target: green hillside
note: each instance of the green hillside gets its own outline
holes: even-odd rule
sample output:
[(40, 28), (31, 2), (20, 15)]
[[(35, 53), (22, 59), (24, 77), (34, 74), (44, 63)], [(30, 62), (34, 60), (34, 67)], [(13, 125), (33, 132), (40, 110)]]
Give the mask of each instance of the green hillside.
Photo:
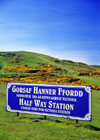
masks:
[[(33, 67), (39, 66), (41, 64), (39, 63), (50, 64), (60, 66), (69, 71), (70, 72), (76, 72), (81, 69), (97, 70), (100, 70), (100, 66), (93, 65), (91, 66), (88, 65), (83, 63), (79, 63), (67, 60), (62, 60), (51, 57), (46, 55), (30, 52), (27, 52), (21, 51), (19, 52), (0, 52), (0, 61), (1, 71), (4, 71), (4, 69), (6, 66), (15, 65), (27, 65)], [(16, 60), (19, 62), (14, 63), (14, 60)]]
[(17, 63), (17, 65), (22, 65), (37, 66), (40, 62), (45, 63), (47, 63), (48, 59), (50, 61), (52, 58), (48, 56), (40, 54), (28, 52), (0, 52), (0, 64), (2, 67), (3, 68), (10, 65), (16, 65), (16, 63), (13, 63), (13, 60), (16, 59), (20, 62)]
[[(92, 89), (100, 89), (100, 66), (94, 65), (90, 65), (80, 62), (75, 62), (68, 60), (62, 60), (46, 55), (31, 52), (27, 52), (21, 51), (19, 52), (0, 52), (0, 83), (11, 82), (23, 82), (42, 83), (61, 84), (65, 84), (84, 85), (90, 85), (94, 88)], [(24, 79), (19, 80), (19, 76), (20, 78), (24, 77)], [(7, 79), (2, 79), (5, 78)], [(26, 80), (29, 79), (28, 81)], [(36, 80), (31, 80), (34, 79)], [(40, 80), (41, 78), (41, 82)]]
[[(67, 60), (61, 60), (46, 55), (29, 52), (0, 52), (0, 140), (55, 140), (99, 140), (100, 138), (100, 103), (100, 70), (100, 66), (93, 65), (91, 66), (88, 65), (83, 63), (79, 63)], [(5, 83), (10, 81), (10, 80), (19, 82), (21, 79), (21, 82), (29, 80), (28, 82), (40, 82), (53, 82), (58, 84), (62, 83), (67, 84), (80, 84), (89, 83), (96, 85), (95, 87), (99, 86), (97, 87), (99, 88), (93, 88), (96, 90), (92, 90), (92, 122), (79, 121), (79, 124), (76, 124), (75, 120), (66, 119), (62, 118), (51, 117), (47, 117), (47, 120), (44, 119), (44, 116), (36, 115), (22, 114), (20, 113), (19, 117), (17, 117), (17, 113), (8, 112), (7, 113), (5, 109), (6, 107), (6, 85)]]

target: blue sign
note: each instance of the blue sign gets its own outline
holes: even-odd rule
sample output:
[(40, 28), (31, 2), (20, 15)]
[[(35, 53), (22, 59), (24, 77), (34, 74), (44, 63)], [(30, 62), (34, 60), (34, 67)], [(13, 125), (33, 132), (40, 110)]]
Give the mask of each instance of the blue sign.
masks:
[(58, 117), (62, 117), (67, 118), (79, 120), (91, 121), (91, 93), (92, 91), (90, 86), (81, 86), (63, 85), (59, 85), (41, 84), (35, 84), (17, 83), (7, 83), (7, 93), (6, 110), (10, 112), (14, 112), (25, 113), (41, 115)]

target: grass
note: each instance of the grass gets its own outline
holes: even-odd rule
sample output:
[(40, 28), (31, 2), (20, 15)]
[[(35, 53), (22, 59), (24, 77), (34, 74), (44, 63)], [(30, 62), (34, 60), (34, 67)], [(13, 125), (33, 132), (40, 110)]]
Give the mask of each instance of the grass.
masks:
[[(0, 64), (2, 67), (2, 68), (1, 72), (5, 70), (3, 69), (7, 66), (12, 65), (26, 65), (34, 67), (35, 66), (39, 66), (41, 62), (42, 63), (50, 64), (60, 66), (69, 71), (70, 72), (77, 72), (76, 69), (82, 69), (80, 68), (91, 69), (100, 69), (100, 67), (95, 66), (83, 65), (72, 63), (66, 60), (65, 61), (61, 60), (59, 60), (59, 62), (52, 61), (56, 58), (54, 58), (46, 55), (30, 52), (27, 52), (22, 51), (18, 52), (0, 52)], [(12, 60), (16, 58), (18, 58), (19, 62), (20, 63), (11, 63)]]
[(78, 76), (74, 75), (77, 77), (82, 80), (84, 80), (84, 82), (89, 83), (95, 84), (99, 86), (100, 88), (100, 77), (90, 76)]
[(99, 140), (100, 138), (100, 107), (99, 109), (100, 101), (100, 95), (99, 91), (95, 91), (94, 89), (92, 96), (92, 118), (93, 116), (92, 122), (79, 121), (79, 124), (76, 124), (75, 120), (71, 120), (62, 118), (51, 117), (47, 117), (47, 120), (44, 120), (44, 116), (34, 115), (24, 114), (20, 114), (18, 118), (16, 113), (6, 112), (5, 107), (6, 109), (6, 86), (5, 84), (1, 84), (0, 87), (0, 140), (43, 140)]
[[(16, 113), (6, 112), (6, 85), (4, 84), (0, 84), (0, 140), (100, 140), (100, 91), (93, 90), (92, 95), (92, 122), (80, 121), (79, 120), (79, 124), (76, 124), (75, 120), (71, 120), (62, 118), (51, 117), (47, 117), (47, 120), (44, 120), (44, 116), (34, 115), (24, 114), (20, 114), (18, 118)], [(78, 76), (76, 75), (77, 71), (76, 69), (84, 68), (91, 69), (100, 69), (100, 67), (94, 66), (75, 65), (74, 63), (71, 63), (67, 61), (64, 61), (64, 63), (61, 59), (58, 63), (51, 60), (55, 59), (49, 56), (35, 53), (27, 52), (6, 52), (4, 53), (0, 52), (0, 65), (2, 68), (0, 71), (1, 73), (6, 72), (4, 69), (6, 66), (13, 65), (26, 65), (34, 67), (35, 66), (39, 66), (41, 62), (42, 63), (46, 63), (59, 66), (67, 70), (68, 70), (68, 74), (78, 77), (83, 80), (87, 83), (92, 83), (98, 85), (100, 88), (100, 77), (86, 76)], [(12, 55), (14, 60), (17, 56), (19, 58), (19, 62), (18, 64), (14, 63), (11, 63)]]

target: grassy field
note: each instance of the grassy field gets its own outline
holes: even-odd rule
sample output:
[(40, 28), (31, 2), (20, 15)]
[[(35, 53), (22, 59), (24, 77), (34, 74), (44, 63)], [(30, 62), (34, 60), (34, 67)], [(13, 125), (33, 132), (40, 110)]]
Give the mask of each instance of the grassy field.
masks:
[[(52, 117), (47, 117), (47, 120), (44, 119), (44, 116), (34, 115), (24, 114), (20, 114), (18, 118), (16, 113), (6, 112), (6, 84), (0, 84), (0, 140), (100, 140), (100, 90), (93, 90), (92, 95), (92, 122), (80, 121), (79, 120), (79, 124), (76, 124), (76, 122), (77, 121), (68, 119)], [(90, 76), (77, 76), (77, 70), (84, 70), (82, 69), (89, 70), (100, 70), (100, 66), (90, 66), (86, 64), (77, 63), (70, 61), (65, 60), (61, 60), (45, 55), (35, 53), (27, 52), (0, 52), (0, 75), (1, 77), (4, 72), (4, 75), (10, 73), (10, 72), (4, 69), (8, 66), (14, 66), (19, 65), (23, 66), (24, 65), (28, 65), (29, 67), (33, 67), (40, 66), (40, 63), (45, 64), (50, 64), (54, 66), (58, 66), (68, 71), (66, 75), (69, 75), (74, 76), (82, 80), (87, 83), (90, 83), (95, 84), (100, 87), (100, 77)], [(18, 63), (15, 63), (17, 59)]]
[(92, 122), (79, 121), (79, 124), (76, 124), (75, 120), (71, 120), (62, 118), (51, 117), (47, 117), (47, 120), (44, 120), (44, 116), (32, 115), (24, 114), (20, 114), (18, 118), (16, 113), (6, 112), (6, 86), (5, 84), (1, 84), (0, 87), (0, 140), (99, 140), (100, 138), (100, 91), (96, 91), (94, 90), (92, 94)]

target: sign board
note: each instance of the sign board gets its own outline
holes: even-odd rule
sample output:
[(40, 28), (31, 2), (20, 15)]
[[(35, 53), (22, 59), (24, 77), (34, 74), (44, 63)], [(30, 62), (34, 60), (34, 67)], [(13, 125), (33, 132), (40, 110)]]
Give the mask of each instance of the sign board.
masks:
[(7, 93), (6, 110), (10, 112), (14, 112), (25, 113), (41, 115), (48, 116), (61, 117), (79, 120), (91, 121), (91, 93), (92, 91), (90, 86), (80, 86), (64, 85), (60, 85), (42, 84), (35, 84), (17, 83), (7, 83)]

